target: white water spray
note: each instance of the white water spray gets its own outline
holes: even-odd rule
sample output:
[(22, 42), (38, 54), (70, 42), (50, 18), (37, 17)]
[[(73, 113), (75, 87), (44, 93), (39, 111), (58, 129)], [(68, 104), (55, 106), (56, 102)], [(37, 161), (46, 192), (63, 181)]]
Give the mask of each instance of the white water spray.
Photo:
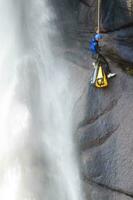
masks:
[(54, 44), (53, 40), (59, 37), (55, 27), (53, 24), (55, 17), (52, 8), (48, 5), (46, 0), (40, 0), (36, 1), (30, 0), (15, 0), (0, 0), (0, 20), (1, 24), (0, 39), (1, 48), (0, 53), (0, 178), (0, 200), (79, 200), (83, 199), (81, 191), (81, 186), (78, 166), (72, 134), (72, 110), (74, 105), (73, 92), (69, 84), (70, 70), (67, 63), (61, 58), (55, 56)]

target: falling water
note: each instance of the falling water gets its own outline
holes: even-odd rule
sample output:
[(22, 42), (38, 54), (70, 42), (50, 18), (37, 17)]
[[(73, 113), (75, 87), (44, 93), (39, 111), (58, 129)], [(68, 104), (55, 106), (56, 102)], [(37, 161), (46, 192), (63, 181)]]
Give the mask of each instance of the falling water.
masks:
[(0, 23), (1, 21), (0, 42), (1, 46), (0, 53), (0, 200), (79, 200), (83, 199), (81, 191), (81, 186), (78, 166), (72, 134), (72, 109), (74, 105), (73, 92), (69, 84), (70, 74), (70, 69), (67, 62), (63, 58), (61, 53), (59, 57), (54, 47), (54, 41), (59, 41), (60, 35), (56, 29), (55, 22), (56, 17), (51, 6), (44, 0), (22, 0), (0, 0)]

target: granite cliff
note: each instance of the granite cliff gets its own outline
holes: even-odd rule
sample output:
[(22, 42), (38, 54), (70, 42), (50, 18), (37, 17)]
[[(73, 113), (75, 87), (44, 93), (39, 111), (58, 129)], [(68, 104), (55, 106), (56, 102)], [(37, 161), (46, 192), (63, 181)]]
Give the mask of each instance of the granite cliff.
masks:
[(65, 45), (64, 52), (65, 57), (72, 63), (73, 67), (72, 69), (74, 75), (75, 85), (79, 90), (79, 96), (73, 112), (74, 112), (75, 119), (78, 115), (77, 125), (78, 125), (75, 135), (79, 148), (81, 164), (81, 169), (85, 186), (86, 195), (88, 200), (128, 200), (133, 199), (133, 110), (133, 57), (133, 0), (105, 0), (101, 1), (100, 12), (100, 27), (101, 31), (104, 35), (104, 40), (102, 50), (103, 55), (105, 55), (109, 62), (111, 70), (117, 73), (117, 77), (109, 81), (109, 88), (99, 90), (93, 87), (88, 84), (92, 71), (92, 59), (87, 49), (88, 47), (88, 41), (94, 32), (97, 25), (97, 1), (93, 0), (70, 0), (60, 0), (56, 5), (53, 0), (53, 4), (57, 14), (57, 20), (63, 37), (63, 41)]

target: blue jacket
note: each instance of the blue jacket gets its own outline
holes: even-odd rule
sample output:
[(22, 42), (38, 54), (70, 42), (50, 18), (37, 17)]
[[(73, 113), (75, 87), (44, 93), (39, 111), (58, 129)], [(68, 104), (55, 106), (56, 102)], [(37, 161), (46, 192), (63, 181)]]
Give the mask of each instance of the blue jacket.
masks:
[(97, 54), (98, 52), (98, 43), (95, 38), (94, 36), (90, 41), (89, 48), (89, 49), (93, 54)]

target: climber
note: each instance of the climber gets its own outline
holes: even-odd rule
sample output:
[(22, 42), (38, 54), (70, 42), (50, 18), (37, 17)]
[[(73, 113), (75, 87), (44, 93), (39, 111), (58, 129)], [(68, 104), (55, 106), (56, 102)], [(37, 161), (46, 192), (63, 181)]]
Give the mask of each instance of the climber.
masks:
[(99, 42), (101, 42), (103, 38), (103, 36), (104, 35), (100, 34), (97, 30), (95, 36), (91, 39), (90, 44), (90, 50), (92, 54), (92, 58), (96, 60), (96, 62), (92, 64), (94, 65), (96, 63), (101, 63), (106, 74), (108, 78), (114, 77), (116, 75), (115, 73), (111, 73), (111, 71), (109, 67), (109, 65), (105, 58), (104, 57), (100, 52), (101, 48), (99, 45)]

